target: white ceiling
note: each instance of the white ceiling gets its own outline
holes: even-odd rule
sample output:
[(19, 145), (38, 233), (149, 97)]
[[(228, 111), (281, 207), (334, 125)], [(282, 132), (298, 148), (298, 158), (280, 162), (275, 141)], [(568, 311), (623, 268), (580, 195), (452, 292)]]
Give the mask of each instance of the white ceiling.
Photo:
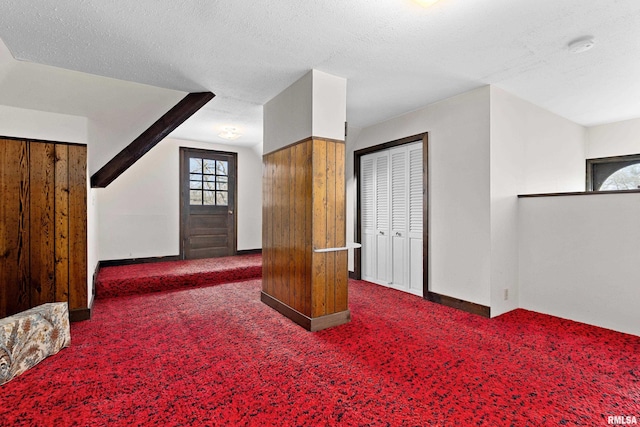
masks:
[[(185, 92), (210, 90), (218, 96), (173, 134), (182, 138), (220, 142), (216, 135), (223, 126), (236, 126), (244, 136), (233, 143), (255, 144), (262, 140), (262, 105), (313, 68), (348, 79), (347, 118), (351, 126), (364, 127), (486, 84), (492, 84), (580, 124), (589, 126), (640, 117), (640, 0), (442, 0), (431, 9), (423, 9), (409, 0), (291, 0), (242, 2), (235, 0), (28, 0), (3, 0), (0, 4), (0, 36), (17, 59)], [(597, 45), (583, 54), (569, 54), (567, 43), (586, 34), (595, 37)]]

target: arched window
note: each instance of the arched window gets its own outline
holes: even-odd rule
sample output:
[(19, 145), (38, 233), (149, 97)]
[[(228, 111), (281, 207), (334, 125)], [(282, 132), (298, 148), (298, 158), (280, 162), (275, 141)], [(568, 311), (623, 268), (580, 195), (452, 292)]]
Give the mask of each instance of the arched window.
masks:
[(592, 159), (587, 159), (587, 191), (615, 191), (636, 190), (640, 190), (640, 153), (639, 155), (623, 156)]
[(601, 191), (629, 190), (640, 189), (640, 163), (621, 168), (608, 177), (600, 187), (598, 190)]

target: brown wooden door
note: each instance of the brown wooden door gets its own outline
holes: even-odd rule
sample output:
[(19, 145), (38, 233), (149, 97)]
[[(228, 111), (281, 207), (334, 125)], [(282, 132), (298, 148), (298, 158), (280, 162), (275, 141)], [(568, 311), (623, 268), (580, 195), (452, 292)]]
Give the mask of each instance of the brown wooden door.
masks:
[(186, 259), (206, 258), (236, 255), (236, 211), (237, 153), (181, 148), (181, 258)]
[(0, 318), (13, 314), (44, 303), (68, 301), (73, 320), (75, 310), (87, 310), (87, 256), (86, 229), (87, 219), (86, 158), (87, 148), (82, 145), (13, 139), (0, 137), (0, 247)]

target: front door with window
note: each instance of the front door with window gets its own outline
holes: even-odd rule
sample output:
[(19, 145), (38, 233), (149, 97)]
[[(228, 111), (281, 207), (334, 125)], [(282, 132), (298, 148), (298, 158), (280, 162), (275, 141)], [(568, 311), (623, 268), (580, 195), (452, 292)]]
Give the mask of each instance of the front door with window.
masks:
[(236, 183), (237, 153), (232, 153), (215, 151), (181, 148), (181, 243), (180, 254), (182, 259), (191, 259), (230, 256), (236, 254)]

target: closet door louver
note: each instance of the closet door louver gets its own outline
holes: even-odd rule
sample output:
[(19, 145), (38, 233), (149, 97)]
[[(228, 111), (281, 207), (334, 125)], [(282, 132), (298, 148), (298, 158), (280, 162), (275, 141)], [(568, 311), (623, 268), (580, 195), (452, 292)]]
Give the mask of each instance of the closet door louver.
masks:
[(384, 283), (390, 283), (392, 279), (391, 275), (390, 248), (390, 210), (389, 177), (390, 173), (389, 168), (389, 152), (382, 152), (377, 154), (376, 159), (375, 181), (376, 185), (376, 264), (377, 273), (376, 278)]
[(372, 280), (376, 277), (375, 264), (375, 242), (376, 230), (375, 226), (376, 222), (376, 212), (375, 177), (374, 173), (375, 155), (369, 155), (361, 157), (360, 174), (361, 185), (360, 183), (361, 197), (360, 205), (361, 213), (362, 269), (362, 277), (366, 280)]
[(407, 153), (406, 146), (390, 150), (391, 160), (391, 220), (392, 224), (391, 239), (392, 284), (397, 287), (404, 287), (407, 282), (407, 264), (406, 259), (407, 253), (406, 249), (407, 219), (408, 214), (407, 207)]

